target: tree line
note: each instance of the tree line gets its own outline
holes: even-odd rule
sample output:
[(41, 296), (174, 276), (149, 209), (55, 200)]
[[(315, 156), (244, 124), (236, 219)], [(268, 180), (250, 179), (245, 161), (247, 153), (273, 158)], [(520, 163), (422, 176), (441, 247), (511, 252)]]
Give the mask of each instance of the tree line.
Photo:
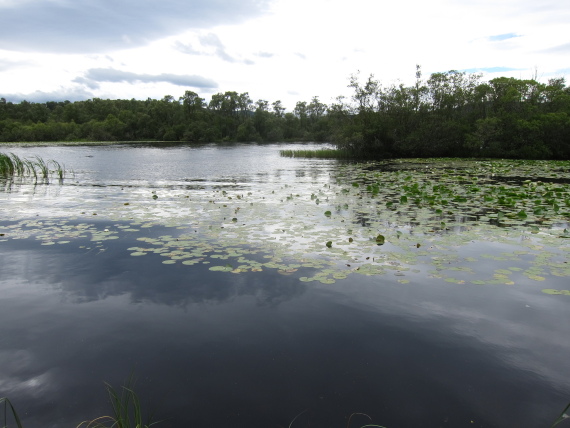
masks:
[(504, 76), (483, 82), (481, 75), (455, 71), (433, 73), (426, 79), (422, 78), (421, 68), (417, 65), (415, 82), (411, 85), (393, 84), (385, 86), (372, 75), (362, 81), (357, 73), (348, 81), (353, 93), (350, 98), (338, 97), (329, 105), (322, 103), (316, 95), (309, 101), (297, 102), (292, 112), (287, 112), (280, 101), (252, 100), (248, 94), (229, 91), (212, 95), (209, 103), (195, 92), (187, 91), (178, 100), (169, 95), (160, 100), (105, 100), (97, 98), (75, 102), (11, 103), (0, 97), (0, 142), (32, 141), (132, 141), (237, 142), (306, 141), (331, 142), (361, 158), (414, 157), (495, 157), (538, 159), (570, 159), (570, 89), (563, 78), (554, 78), (543, 84), (534, 79), (518, 79)]

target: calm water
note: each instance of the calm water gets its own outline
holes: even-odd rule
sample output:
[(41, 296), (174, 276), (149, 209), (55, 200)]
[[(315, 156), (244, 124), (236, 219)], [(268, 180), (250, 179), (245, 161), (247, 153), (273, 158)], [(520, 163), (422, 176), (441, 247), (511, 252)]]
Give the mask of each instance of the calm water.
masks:
[[(110, 413), (103, 381), (119, 387), (132, 371), (138, 379), (136, 388), (145, 407), (154, 410), (163, 427), (287, 427), (300, 412), (292, 427), (345, 427), (351, 413), (364, 413), (386, 428), (417, 427), (548, 427), (570, 399), (570, 297), (542, 295), (530, 282), (514, 286), (477, 286), (436, 281), (420, 269), (411, 284), (401, 284), (395, 275), (348, 277), (331, 284), (298, 281), (313, 269), (305, 266), (292, 273), (267, 268), (260, 272), (218, 272), (201, 262), (191, 266), (162, 264), (158, 253), (134, 258), (127, 249), (142, 245), (139, 237), (155, 238), (178, 233), (177, 212), (198, 209), (176, 204), (179, 193), (194, 201), (209, 192), (252, 192), (284, 216), (274, 192), (293, 195), (305, 186), (326, 187), (336, 162), (279, 158), (279, 150), (291, 145), (253, 146), (145, 147), (141, 146), (13, 147), (2, 151), (59, 160), (76, 173), (62, 185), (35, 186), (24, 184), (0, 191), (0, 231), (7, 239), (0, 241), (0, 393), (13, 401), (26, 427), (75, 427), (79, 422)], [(115, 232), (117, 239), (94, 238), (90, 232), (57, 243), (56, 231), (77, 228)], [(353, 416), (351, 428), (371, 423), (365, 416)], [(127, 202), (137, 210), (121, 216), (116, 211)], [(188, 226), (190, 232), (211, 240), (199, 227)], [(256, 250), (256, 240), (252, 237), (241, 246)], [(154, 207), (150, 192), (156, 192), (162, 208)], [(263, 263), (266, 251), (250, 255)], [(565, 277), (554, 288), (563, 288)]]

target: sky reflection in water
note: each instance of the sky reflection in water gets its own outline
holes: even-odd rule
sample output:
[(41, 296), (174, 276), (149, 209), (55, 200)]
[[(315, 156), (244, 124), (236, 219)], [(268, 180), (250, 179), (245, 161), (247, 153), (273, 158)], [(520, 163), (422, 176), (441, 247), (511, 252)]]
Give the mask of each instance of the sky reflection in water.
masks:
[[(288, 276), (273, 270), (235, 274), (209, 271), (210, 265), (164, 265), (157, 253), (133, 258), (126, 249), (141, 243), (135, 237), (172, 234), (172, 229), (155, 225), (141, 232), (125, 233), (99, 247), (86, 236), (66, 245), (43, 246), (33, 238), (0, 242), (2, 269), (0, 273), (2, 334), (0, 357), (0, 393), (14, 401), (27, 426), (74, 426), (82, 420), (109, 413), (102, 381), (118, 386), (134, 370), (143, 402), (151, 401), (159, 417), (173, 417), (160, 426), (288, 426), (295, 416), (306, 409), (296, 422), (297, 426), (345, 426), (349, 414), (361, 411), (373, 417), (373, 422), (390, 428), (406, 426), (521, 426), (544, 426), (554, 420), (570, 395), (567, 335), (570, 318), (566, 296), (549, 296), (538, 292), (533, 284), (522, 281), (515, 286), (455, 284), (429, 277), (421, 265), (411, 284), (398, 283), (398, 275), (352, 276), (332, 284), (299, 282), (299, 277), (311, 274), (312, 268), (304, 267)], [(51, 194), (29, 200), (32, 211), (44, 197), (47, 209), (56, 211), (57, 196)], [(458, 248), (460, 257), (471, 256), (460, 252), (490, 252), (490, 246)], [(287, 162), (283, 166), (283, 176), (304, 179)], [(101, 230), (116, 222), (90, 219)], [(323, 175), (306, 171), (310, 181)], [(22, 202), (22, 193), (9, 196)], [(364, 418), (353, 423), (360, 426), (368, 421)], [(263, 253), (250, 256), (263, 260)]]

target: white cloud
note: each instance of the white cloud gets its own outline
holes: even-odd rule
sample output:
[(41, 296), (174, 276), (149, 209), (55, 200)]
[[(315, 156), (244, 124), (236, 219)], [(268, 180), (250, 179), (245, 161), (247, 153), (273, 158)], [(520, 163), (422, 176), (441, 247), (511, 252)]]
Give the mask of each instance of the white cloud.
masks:
[(144, 45), (153, 40), (178, 33), (188, 28), (204, 28), (227, 23), (240, 23), (247, 19), (258, 16), (267, 10), (268, 0), (162, 0), (158, 2), (131, 0), (58, 1), (34, 0), (17, 2), (3, 0), (0, 4), (0, 49), (19, 51), (64, 52), (68, 53), (105, 52)]
[[(196, 85), (202, 95), (226, 91), (249, 92), (253, 99), (280, 100), (291, 110), (297, 101), (306, 101), (316, 94), (326, 104), (339, 95), (350, 95), (347, 78), (358, 70), (365, 76), (372, 73), (386, 85), (399, 80), (409, 84), (414, 78), (416, 64), (420, 64), (426, 78), (430, 73), (451, 70), (485, 70), (489, 77), (508, 75), (519, 78), (530, 78), (537, 66), (543, 76), (566, 74), (568, 46), (567, 23), (570, 17), (570, 5), (554, 0), (537, 3), (528, 1), (452, 0), (386, 2), (330, 0), (264, 0), (260, 2), (253, 0), (166, 0), (162, 2), (140, 2), (133, 0), (93, 0), (89, 2), (33, 0), (15, 2), (0, 0), (0, 68), (0, 94), (52, 93), (61, 89), (79, 87), (100, 97), (143, 99), (182, 94), (190, 80), (176, 80), (172, 76), (199, 76), (218, 85)], [(89, 79), (90, 71), (107, 68), (127, 73), (121, 81)]]
[(62, 88), (50, 92), (36, 91), (24, 94), (22, 93), (10, 93), (0, 94), (0, 96), (12, 102), (19, 102), (25, 100), (30, 102), (43, 103), (50, 101), (80, 101), (92, 98), (94, 97), (94, 93), (86, 90), (80, 87), (74, 86), (75, 87)]
[[(158, 75), (144, 74), (123, 71), (110, 68), (95, 68), (88, 70), (84, 77), (80, 77), (74, 80), (77, 82), (86, 84), (100, 82), (121, 82), (134, 84), (138, 82), (142, 82), (146, 83), (153, 82), (166, 82), (178, 86), (209, 89), (217, 88), (217, 83), (210, 79), (194, 75), (180, 75), (167, 73), (163, 73)], [(95, 84), (93, 87), (97, 87)]]

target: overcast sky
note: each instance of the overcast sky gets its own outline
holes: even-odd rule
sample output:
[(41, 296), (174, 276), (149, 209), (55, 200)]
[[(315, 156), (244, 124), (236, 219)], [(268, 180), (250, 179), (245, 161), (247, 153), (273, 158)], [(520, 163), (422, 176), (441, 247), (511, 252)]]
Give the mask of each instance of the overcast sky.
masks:
[(553, 77), (570, 77), (570, 2), (566, 0), (405, 0), (393, 1), (371, 0), (0, 0), (0, 96), (10, 101), (82, 100), (92, 98), (130, 99), (163, 98), (166, 94), (179, 98), (187, 89), (196, 92), (208, 101), (213, 93), (229, 91), (248, 92), (253, 100), (282, 101), (290, 112), (297, 101), (308, 101), (315, 95), (328, 104), (337, 96), (351, 94), (347, 86), (350, 75), (360, 70), (363, 79), (371, 73), (386, 86), (399, 80), (407, 85), (413, 82), (416, 64), (420, 64), (425, 77), (434, 72), (457, 70), (485, 73), (485, 79), (501, 76), (531, 78), (536, 74), (543, 83)]

